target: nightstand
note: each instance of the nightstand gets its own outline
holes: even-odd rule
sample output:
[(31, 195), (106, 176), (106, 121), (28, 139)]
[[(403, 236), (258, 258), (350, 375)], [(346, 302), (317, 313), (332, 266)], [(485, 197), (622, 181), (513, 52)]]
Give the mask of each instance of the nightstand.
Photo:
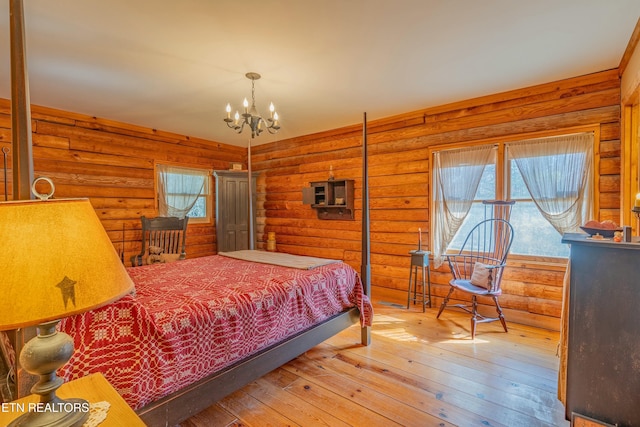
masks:
[[(137, 415), (104, 377), (101, 373), (96, 373), (64, 384), (57, 390), (57, 395), (62, 398), (76, 397), (85, 399), (90, 403), (105, 401), (110, 402), (110, 406), (107, 417), (103, 422), (99, 424), (99, 427), (119, 427), (123, 426), (132, 427), (145, 427), (145, 424), (139, 419)], [(13, 410), (0, 410), (0, 426), (6, 425), (24, 412), (11, 411)], [(11, 403), (24, 403), (25, 409), (29, 403), (39, 402), (39, 396), (34, 395), (30, 395), (17, 400)]]

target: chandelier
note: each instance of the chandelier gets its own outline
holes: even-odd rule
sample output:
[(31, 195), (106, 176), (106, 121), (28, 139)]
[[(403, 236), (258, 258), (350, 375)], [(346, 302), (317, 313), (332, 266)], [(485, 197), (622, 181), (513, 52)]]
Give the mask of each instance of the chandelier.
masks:
[(255, 104), (255, 81), (261, 78), (261, 74), (250, 72), (245, 75), (251, 81), (252, 89), (251, 93), (252, 101), (250, 109), (248, 101), (245, 97), (243, 103), (244, 113), (235, 112), (234, 118), (231, 118), (231, 105), (227, 103), (226, 110), (226, 117), (224, 120), (228, 127), (241, 134), (246, 124), (251, 130), (251, 134), (252, 138), (258, 137), (265, 128), (271, 134), (277, 133), (280, 128), (278, 120), (278, 115), (272, 102), (269, 107), (270, 115), (267, 119), (262, 118), (258, 113)]

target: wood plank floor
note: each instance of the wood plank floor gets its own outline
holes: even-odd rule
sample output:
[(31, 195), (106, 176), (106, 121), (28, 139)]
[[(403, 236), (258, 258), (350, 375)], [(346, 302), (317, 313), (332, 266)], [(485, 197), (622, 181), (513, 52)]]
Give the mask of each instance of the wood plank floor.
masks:
[(376, 303), (372, 342), (367, 348), (359, 345), (359, 328), (354, 326), (238, 391), (181, 424), (182, 427), (239, 426), (468, 426), (497, 427), (568, 426), (562, 405), (556, 398), (558, 360), (556, 356), (558, 333), (511, 323), (509, 333), (504, 333), (498, 322), (479, 325), (475, 341), (470, 340), (468, 315), (455, 310), (447, 310), (436, 320), (436, 309), (428, 309), (426, 313), (413, 307), (409, 310), (392, 304)]

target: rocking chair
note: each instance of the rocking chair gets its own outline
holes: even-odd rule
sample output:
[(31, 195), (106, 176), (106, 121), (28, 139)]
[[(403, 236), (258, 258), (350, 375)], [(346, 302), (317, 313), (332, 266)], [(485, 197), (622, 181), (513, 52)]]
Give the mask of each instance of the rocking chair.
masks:
[[(476, 225), (470, 232), (458, 254), (445, 255), (454, 278), (450, 282), (450, 291), (442, 303), (436, 318), (438, 318), (449, 302), (452, 293), (456, 290), (471, 294), (471, 304), (456, 304), (451, 306), (460, 308), (472, 314), (471, 323), (471, 337), (475, 338), (476, 324), (480, 323), (500, 320), (506, 333), (507, 327), (498, 299), (502, 292), (501, 287), (501, 281), (507, 258), (513, 238), (513, 229), (510, 223), (503, 219), (487, 219)], [(486, 296), (492, 298), (499, 317), (486, 317), (477, 312), (477, 296)]]
[[(186, 232), (189, 217), (180, 218), (174, 217), (165, 217), (147, 218), (143, 215), (141, 218), (142, 230), (142, 247), (140, 253), (131, 257), (131, 264), (134, 267), (155, 262), (169, 262), (186, 259)], [(150, 262), (150, 258), (154, 257), (154, 250), (157, 257), (154, 261)]]

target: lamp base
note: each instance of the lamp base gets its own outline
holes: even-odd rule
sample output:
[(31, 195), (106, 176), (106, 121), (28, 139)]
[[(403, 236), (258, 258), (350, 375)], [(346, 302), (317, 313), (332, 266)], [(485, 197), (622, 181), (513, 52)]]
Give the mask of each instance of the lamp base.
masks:
[(58, 320), (37, 325), (38, 335), (26, 343), (20, 355), (20, 364), (29, 372), (40, 376), (39, 382), (32, 387), (31, 392), (40, 396), (40, 402), (28, 404), (29, 413), (23, 415), (13, 422), (10, 426), (47, 427), (74, 427), (82, 425), (89, 415), (89, 404), (86, 400), (77, 398), (61, 399), (56, 394), (56, 390), (63, 384), (63, 380), (56, 375), (56, 371), (68, 361), (73, 353), (73, 339), (65, 333), (56, 331)]
[(30, 412), (21, 416), (9, 424), (9, 427), (81, 427), (89, 416), (89, 404), (85, 399), (71, 398), (72, 399), (60, 400), (54, 403), (34, 403), (29, 405)]

